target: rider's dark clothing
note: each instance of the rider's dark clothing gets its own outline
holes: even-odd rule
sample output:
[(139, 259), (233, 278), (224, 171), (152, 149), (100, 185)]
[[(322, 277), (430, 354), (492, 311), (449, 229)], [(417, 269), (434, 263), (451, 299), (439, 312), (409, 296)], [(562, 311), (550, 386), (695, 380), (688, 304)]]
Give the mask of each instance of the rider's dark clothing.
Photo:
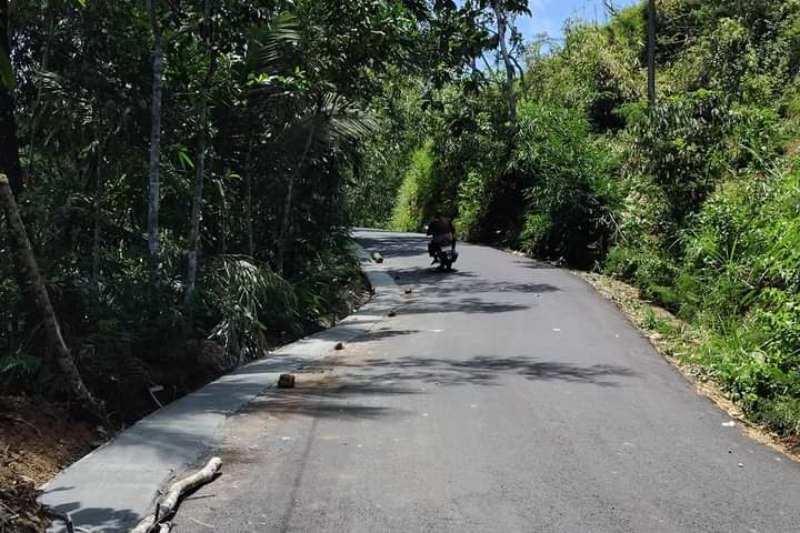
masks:
[(433, 236), (428, 248), (430, 256), (435, 256), (435, 252), (442, 247), (455, 244), (455, 230), (452, 221), (448, 217), (440, 216), (432, 220), (429, 225), (427, 231), (427, 235)]

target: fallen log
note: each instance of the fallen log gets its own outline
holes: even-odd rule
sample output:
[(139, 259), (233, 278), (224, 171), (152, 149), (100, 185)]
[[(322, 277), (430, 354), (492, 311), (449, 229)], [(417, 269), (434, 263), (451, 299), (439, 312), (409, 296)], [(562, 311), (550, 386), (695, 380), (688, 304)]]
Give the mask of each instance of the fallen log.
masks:
[(202, 469), (172, 484), (167, 492), (157, 503), (155, 512), (149, 515), (139, 522), (135, 528), (130, 533), (162, 533), (169, 530), (171, 525), (165, 521), (174, 514), (180, 499), (185, 493), (201, 485), (212, 481), (222, 466), (222, 460), (218, 457), (213, 457)]

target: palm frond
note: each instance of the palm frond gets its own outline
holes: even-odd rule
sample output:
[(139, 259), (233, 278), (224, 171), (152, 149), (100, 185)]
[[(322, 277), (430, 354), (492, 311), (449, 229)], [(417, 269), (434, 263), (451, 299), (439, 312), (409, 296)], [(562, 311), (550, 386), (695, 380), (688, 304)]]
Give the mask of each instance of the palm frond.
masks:
[(292, 13), (284, 12), (275, 16), (267, 26), (254, 29), (250, 38), (246, 60), (248, 71), (255, 74), (272, 73), (279, 70), (286, 55), (286, 49), (294, 46), (300, 41), (299, 25), (296, 17)]
[(309, 135), (312, 135), (309, 159), (317, 160), (326, 154), (357, 142), (373, 133), (378, 128), (378, 123), (372, 115), (356, 106), (340, 95), (332, 93), (326, 93), (319, 98), (317, 104), (311, 106), (285, 129), (279, 141), (287, 152), (297, 151), (298, 147), (303, 146)]

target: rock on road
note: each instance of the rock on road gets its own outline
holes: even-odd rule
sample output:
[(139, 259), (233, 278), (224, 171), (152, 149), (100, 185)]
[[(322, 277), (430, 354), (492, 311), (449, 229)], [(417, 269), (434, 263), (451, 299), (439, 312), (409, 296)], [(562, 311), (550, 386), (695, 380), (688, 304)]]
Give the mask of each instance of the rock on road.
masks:
[(614, 307), (580, 279), (563, 270), (484, 247), (461, 245), (457, 272), (442, 275), (429, 270), (424, 237), (361, 231), (357, 236), (364, 248), (381, 251), (406, 300), (398, 312), (300, 378), (296, 390), (271, 390), (228, 424), (222, 477), (185, 501), (175, 521), (175, 531), (272, 532), (488, 531), (583, 532), (800, 532), (800, 465), (743, 435), (722, 411), (702, 397), (647, 342)]

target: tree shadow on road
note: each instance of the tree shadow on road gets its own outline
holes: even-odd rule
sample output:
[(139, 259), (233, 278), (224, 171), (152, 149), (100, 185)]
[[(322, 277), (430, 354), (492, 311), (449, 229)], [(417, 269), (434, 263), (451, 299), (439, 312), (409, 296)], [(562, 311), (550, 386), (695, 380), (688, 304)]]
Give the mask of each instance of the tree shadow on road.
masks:
[[(71, 502), (53, 506), (54, 511), (68, 515), (72, 521), (76, 531), (89, 531), (80, 526), (87, 524), (92, 524), (92, 531), (115, 532), (126, 532), (133, 528), (141, 518), (138, 514), (128, 509), (121, 509), (90, 507), (82, 507), (80, 502)], [(68, 530), (63, 522), (56, 520), (48, 531), (64, 532)]]
[(420, 289), (426, 293), (443, 294), (460, 292), (469, 293), (519, 293), (523, 294), (555, 292), (560, 291), (560, 287), (547, 283), (514, 282), (502, 280), (495, 281), (484, 279), (471, 271), (437, 272), (431, 268), (415, 267), (410, 268), (389, 270), (390, 275), (401, 285), (421, 285)]
[(420, 236), (409, 236), (405, 237), (395, 237), (379, 236), (373, 237), (359, 236), (356, 240), (359, 244), (370, 252), (378, 252), (387, 259), (400, 257), (423, 256), (427, 256), (427, 238)]
[(254, 401), (240, 412), (245, 415), (258, 412), (265, 412), (278, 417), (289, 415), (307, 416), (317, 418), (358, 419), (365, 419), (384, 418), (390, 416), (401, 416), (405, 414), (402, 410), (379, 406), (357, 405), (336, 401), (334, 397), (342, 399), (344, 396), (331, 394), (321, 398), (315, 394), (290, 395), (268, 392), (262, 397)]
[(373, 330), (363, 334), (358, 337), (351, 342), (355, 343), (360, 342), (369, 342), (390, 339), (395, 337), (415, 334), (420, 332), (420, 330), (411, 330), (409, 329), (403, 330), (387, 328), (380, 328), (382, 329)]
[(482, 300), (478, 298), (463, 298), (459, 300), (445, 301), (438, 303), (422, 303), (412, 302), (406, 305), (400, 307), (397, 311), (397, 315), (411, 315), (430, 314), (451, 313), (484, 314), (503, 313), (519, 311), (530, 308), (529, 305), (510, 303), (501, 303), (490, 301)]
[[(506, 357), (478, 356), (465, 360), (408, 356), (394, 359), (369, 359), (362, 363), (354, 365), (354, 373), (345, 375), (345, 379), (374, 380), (397, 383), (416, 381), (441, 385), (460, 385), (464, 384), (495, 385), (500, 377), (516, 375), (529, 380), (551, 381), (555, 380), (606, 387), (619, 387), (619, 378), (629, 378), (636, 377), (636, 373), (629, 368), (616, 365), (600, 364), (585, 366), (557, 361), (542, 361), (526, 356)], [(348, 363), (340, 363), (337, 367), (346, 367)]]
[(564, 270), (563, 268), (550, 263), (533, 259), (519, 259), (512, 262), (516, 265), (533, 270), (551, 270), (553, 271)]
[(425, 294), (433, 294), (438, 296), (442, 296), (454, 293), (516, 293), (520, 295), (537, 294), (558, 292), (562, 289), (554, 285), (546, 283), (526, 283), (478, 281), (473, 280), (465, 283), (452, 283), (436, 285), (425, 289)]

